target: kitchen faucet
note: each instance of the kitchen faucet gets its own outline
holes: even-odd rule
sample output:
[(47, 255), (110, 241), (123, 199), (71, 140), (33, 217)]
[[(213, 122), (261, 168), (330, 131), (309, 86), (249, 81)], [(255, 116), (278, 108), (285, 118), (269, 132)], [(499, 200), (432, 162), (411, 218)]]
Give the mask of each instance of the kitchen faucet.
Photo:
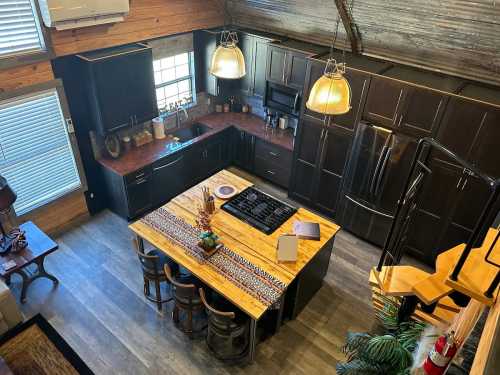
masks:
[(180, 100), (174, 103), (174, 109), (176, 117), (176, 128), (179, 128), (181, 125), (182, 119), (181, 121), (180, 115), (181, 110), (183, 112), (185, 117), (184, 120), (188, 120), (189, 118), (188, 114), (186, 110), (182, 105), (182, 100)]

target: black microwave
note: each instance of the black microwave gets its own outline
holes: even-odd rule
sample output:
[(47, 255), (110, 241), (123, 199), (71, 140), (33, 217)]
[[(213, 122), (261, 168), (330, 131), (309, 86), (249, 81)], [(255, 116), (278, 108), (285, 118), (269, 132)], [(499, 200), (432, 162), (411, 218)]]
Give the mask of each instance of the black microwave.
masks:
[(283, 113), (298, 117), (300, 113), (301, 97), (300, 91), (284, 86), (269, 82), (268, 81), (266, 90), (265, 105), (267, 107)]

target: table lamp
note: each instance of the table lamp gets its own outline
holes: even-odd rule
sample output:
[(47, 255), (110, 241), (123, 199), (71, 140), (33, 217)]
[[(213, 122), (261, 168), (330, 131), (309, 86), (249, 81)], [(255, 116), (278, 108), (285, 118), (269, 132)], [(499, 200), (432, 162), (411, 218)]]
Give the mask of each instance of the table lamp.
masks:
[(9, 236), (5, 232), (2, 222), (2, 216), (7, 215), (17, 198), (17, 196), (13, 190), (9, 186), (5, 178), (0, 175), (0, 236), (0, 253), (4, 253), (9, 250), (11, 246), (14, 239)]

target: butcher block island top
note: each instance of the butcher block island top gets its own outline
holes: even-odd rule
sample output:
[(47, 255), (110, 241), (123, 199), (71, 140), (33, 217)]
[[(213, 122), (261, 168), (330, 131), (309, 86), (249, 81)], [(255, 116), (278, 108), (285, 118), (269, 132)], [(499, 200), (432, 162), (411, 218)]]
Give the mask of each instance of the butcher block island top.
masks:
[[(303, 208), (299, 208), (296, 214), (288, 220), (271, 235), (267, 235), (219, 208), (225, 201), (215, 197), (216, 210), (211, 221), (212, 229), (219, 237), (224, 246), (284, 284), (287, 288), (297, 278), (304, 269), (317, 255), (323, 249), (327, 247), (330, 255), (334, 237), (340, 227)], [(187, 252), (184, 247), (173, 241), (143, 220), (132, 223), (129, 227), (138, 237), (145, 240), (164, 252), (195, 275), (211, 288), (215, 290), (241, 309), (253, 319), (258, 320), (266, 311), (269, 307), (256, 297), (242, 289), (206, 264), (199, 261)], [(195, 226), (202, 195), (201, 186), (209, 187), (212, 193), (220, 184), (232, 184), (240, 192), (254, 184), (226, 170), (225, 169), (176, 197), (160, 209), (165, 211), (183, 220), (189, 224)], [(296, 262), (282, 263), (277, 262), (277, 243), (280, 235), (293, 233), (293, 224), (296, 220), (312, 222), (316, 222), (320, 224), (321, 237), (319, 241), (304, 240), (300, 239), (298, 246), (298, 258)]]

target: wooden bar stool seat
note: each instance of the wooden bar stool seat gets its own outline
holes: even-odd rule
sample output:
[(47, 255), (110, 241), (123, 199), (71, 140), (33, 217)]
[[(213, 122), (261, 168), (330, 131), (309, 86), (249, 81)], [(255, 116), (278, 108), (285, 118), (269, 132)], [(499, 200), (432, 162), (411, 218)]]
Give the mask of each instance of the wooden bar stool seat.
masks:
[[(200, 325), (202, 326), (195, 330), (193, 324), (193, 314), (204, 314), (204, 306), (198, 293), (198, 289), (197, 284), (201, 284), (191, 275), (186, 275), (181, 272), (179, 275), (184, 282), (191, 282), (189, 283), (181, 283), (173, 274), (169, 264), (168, 263), (164, 265), (164, 273), (171, 284), (173, 288), (173, 298), (175, 303), (172, 318), (177, 327), (191, 338), (193, 337), (193, 333), (201, 332), (206, 328), (206, 324)], [(182, 322), (180, 318), (180, 313), (186, 313), (186, 318)]]
[[(171, 301), (173, 298), (162, 299), (161, 290), (161, 282), (168, 282), (168, 281), (164, 272), (164, 265), (168, 263), (170, 268), (176, 271), (178, 270), (178, 265), (170, 258), (162, 252), (156, 249), (154, 249), (145, 254), (137, 250), (137, 254), (140, 261), (143, 273), (144, 285), (144, 293), (146, 298), (151, 301), (156, 303), (158, 310), (162, 311), (162, 304)], [(155, 286), (155, 296), (151, 296), (150, 286), (150, 282), (153, 282)]]
[(239, 360), (246, 357), (249, 343), (249, 320), (247, 316), (240, 311), (233, 305), (222, 297), (216, 294), (212, 296), (210, 304), (204, 291), (201, 287), (199, 293), (202, 301), (208, 313), (208, 330), (206, 339), (207, 345), (215, 357), (221, 360)]

